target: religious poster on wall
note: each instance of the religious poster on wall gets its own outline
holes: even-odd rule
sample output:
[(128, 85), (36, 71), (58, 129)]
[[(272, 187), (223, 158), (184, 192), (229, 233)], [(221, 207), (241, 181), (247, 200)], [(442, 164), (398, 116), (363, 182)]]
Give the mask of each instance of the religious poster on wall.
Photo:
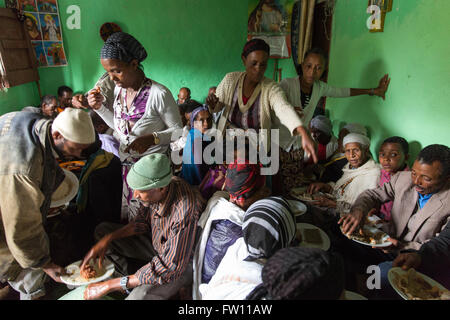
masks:
[(24, 23), (35, 51), (39, 67), (48, 67), (63, 66), (67, 65), (67, 61), (64, 49), (61, 24), (59, 14), (57, 0), (5, 0), (6, 8), (15, 8), (23, 12), (26, 18)]
[(293, 6), (297, 0), (249, 0), (248, 15), (248, 39), (259, 38), (264, 40), (270, 45), (271, 51), (271, 57), (276, 58), (289, 58), (291, 55), (291, 43), (290, 39), (291, 33), (291, 29), (290, 31)]

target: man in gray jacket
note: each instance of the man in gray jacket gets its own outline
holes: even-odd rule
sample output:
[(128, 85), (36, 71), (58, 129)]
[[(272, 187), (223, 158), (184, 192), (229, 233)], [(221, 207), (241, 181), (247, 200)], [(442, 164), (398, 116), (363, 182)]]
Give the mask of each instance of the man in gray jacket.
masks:
[(64, 179), (64, 174), (55, 159), (66, 156), (79, 157), (82, 151), (91, 145), (95, 140), (94, 129), (89, 115), (81, 110), (67, 108), (64, 112), (60, 113), (54, 121), (35, 113), (27, 112), (11, 112), (0, 117), (0, 183), (2, 188), (0, 195), (0, 282), (8, 282), (10, 286), (21, 294), (21, 299), (36, 299), (45, 295), (44, 280), (47, 275), (57, 282), (61, 282), (60, 275), (64, 273), (64, 269), (51, 261), (49, 246), (49, 240), (44, 228), (52, 194)]

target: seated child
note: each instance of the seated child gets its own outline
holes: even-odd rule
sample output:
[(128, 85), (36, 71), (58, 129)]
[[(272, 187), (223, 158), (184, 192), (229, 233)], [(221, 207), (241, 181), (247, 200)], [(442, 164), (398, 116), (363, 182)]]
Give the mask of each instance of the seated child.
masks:
[[(399, 171), (409, 171), (407, 163), (409, 156), (409, 146), (407, 141), (401, 137), (395, 136), (386, 139), (382, 144), (379, 151), (379, 160), (381, 167), (381, 172), (379, 184), (380, 187), (389, 182), (392, 176)], [(380, 217), (388, 222), (391, 218), (392, 201), (382, 205), (379, 212)]]
[(208, 171), (209, 167), (204, 161), (203, 156), (203, 149), (209, 144), (211, 139), (204, 137), (205, 133), (212, 127), (212, 117), (207, 107), (203, 106), (194, 110), (190, 115), (190, 123), (191, 127), (183, 152), (183, 161), (181, 173), (182, 178), (192, 185), (199, 185), (202, 181)]
[(182, 151), (186, 144), (188, 134), (191, 128), (190, 121), (190, 116), (193, 111), (198, 108), (203, 106), (200, 103), (194, 100), (190, 100), (180, 105), (179, 106), (180, 113), (184, 125), (183, 130), (183, 135), (177, 140), (172, 142), (170, 145), (172, 151)]

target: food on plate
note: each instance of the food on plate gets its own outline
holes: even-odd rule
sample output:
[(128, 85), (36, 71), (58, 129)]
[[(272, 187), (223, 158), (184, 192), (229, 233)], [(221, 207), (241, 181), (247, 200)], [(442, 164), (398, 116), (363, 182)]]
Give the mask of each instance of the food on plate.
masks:
[(312, 244), (321, 244), (322, 242), (322, 238), (319, 230), (317, 229), (303, 229), (303, 233), (305, 241)]
[(382, 231), (377, 229), (376, 230), (364, 228), (364, 227), (352, 233), (347, 233), (346, 236), (350, 239), (362, 242), (369, 244), (375, 245), (384, 243), (383, 238), (384, 238), (386, 234)]
[(100, 269), (97, 263), (91, 263), (87, 265), (82, 269), (80, 268), (81, 260), (79, 263), (70, 265), (65, 269), (67, 273), (72, 282), (81, 284), (85, 283), (102, 276), (106, 273), (106, 269), (103, 265)]
[(408, 271), (403, 274), (399, 274), (399, 273), (395, 271), (391, 271), (393, 276), (392, 280), (394, 285), (407, 296), (409, 300), (450, 300), (450, 291), (446, 290), (442, 290), (438, 287), (432, 285), (428, 282), (419, 274), (413, 269), (409, 269)]
[(80, 270), (80, 273), (81, 277), (87, 280), (89, 280), (97, 277), (97, 275), (96, 271), (94, 267), (90, 265), (86, 265), (83, 269)]
[(364, 221), (364, 225), (374, 227), (378, 227), (382, 225), (383, 224), (383, 220), (377, 216), (376, 215), (372, 215), (370, 216), (366, 216)]

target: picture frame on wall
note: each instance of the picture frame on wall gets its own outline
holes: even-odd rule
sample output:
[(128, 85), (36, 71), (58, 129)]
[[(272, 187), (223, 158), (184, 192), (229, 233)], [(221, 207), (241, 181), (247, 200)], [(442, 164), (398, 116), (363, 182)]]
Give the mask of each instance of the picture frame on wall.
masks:
[(368, 7), (375, 6), (379, 6), (378, 17), (373, 18), (375, 19), (372, 22), (373, 27), (371, 29), (370, 27), (370, 32), (382, 32), (384, 31), (384, 27), (386, 15), (386, 13), (392, 11), (393, 0), (368, 0)]
[(379, 7), (382, 13), (383, 12), (388, 12), (392, 11), (392, 8), (393, 0), (369, 0), (368, 2), (368, 6), (375, 5)]

